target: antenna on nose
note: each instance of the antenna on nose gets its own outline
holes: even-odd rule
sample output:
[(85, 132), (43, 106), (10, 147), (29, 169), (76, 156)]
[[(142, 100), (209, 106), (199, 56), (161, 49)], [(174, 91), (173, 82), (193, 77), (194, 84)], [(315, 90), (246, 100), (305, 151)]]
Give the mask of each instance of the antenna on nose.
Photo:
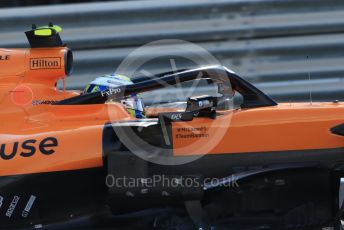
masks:
[[(312, 97), (312, 91), (311, 80), (311, 76), (310, 69), (309, 70), (308, 68), (308, 73), (309, 87), (310, 104), (312, 105), (313, 100)], [(307, 54), (307, 62), (310, 63), (310, 58)], [(310, 66), (309, 64), (309, 69), (310, 67)]]

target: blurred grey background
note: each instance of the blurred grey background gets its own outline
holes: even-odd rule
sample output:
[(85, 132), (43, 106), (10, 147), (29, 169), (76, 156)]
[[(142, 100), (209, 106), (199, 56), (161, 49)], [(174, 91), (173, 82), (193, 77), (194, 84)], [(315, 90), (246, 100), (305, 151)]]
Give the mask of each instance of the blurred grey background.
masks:
[[(69, 89), (81, 89), (96, 76), (113, 73), (124, 58), (136, 48), (149, 42), (164, 39), (180, 39), (192, 42), (203, 47), (216, 57), (220, 63), (230, 68), (278, 101), (308, 101), (311, 89), (314, 101), (339, 99), (344, 101), (344, 0), (338, 0), (185, 0), (163, 1), (90, 1), (92, 2), (54, 0), (48, 1), (0, 1), (0, 47), (28, 47), (23, 31), (30, 30), (32, 22), (43, 26), (50, 22), (63, 26), (62, 39), (74, 50), (75, 70), (67, 81)], [(169, 58), (151, 61), (145, 68), (152, 73), (172, 70)], [(173, 54), (165, 54), (173, 56), (177, 68), (193, 67), (193, 63), (179, 57), (178, 50)], [(161, 44), (173, 47), (172, 41)], [(153, 52), (146, 55), (155, 55)]]

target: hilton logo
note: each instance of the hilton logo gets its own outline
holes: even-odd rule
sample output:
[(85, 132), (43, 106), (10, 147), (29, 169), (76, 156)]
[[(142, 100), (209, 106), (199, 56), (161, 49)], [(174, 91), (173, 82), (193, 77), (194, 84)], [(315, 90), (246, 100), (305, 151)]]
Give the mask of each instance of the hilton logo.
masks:
[(45, 58), (34, 58), (30, 59), (30, 69), (34, 70), (37, 69), (60, 69), (61, 67), (61, 58), (59, 57), (49, 57)]

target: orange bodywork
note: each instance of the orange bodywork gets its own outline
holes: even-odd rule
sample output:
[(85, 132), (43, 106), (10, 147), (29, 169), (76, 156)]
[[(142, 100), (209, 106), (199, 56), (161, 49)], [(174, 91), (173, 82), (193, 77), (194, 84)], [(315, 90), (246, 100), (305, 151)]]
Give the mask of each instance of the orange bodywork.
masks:
[[(56, 89), (56, 82), (66, 77), (65, 69), (67, 48), (57, 48), (15, 49), (14, 50), (0, 49), (0, 103), (1, 108), (0, 117), (0, 138), (1, 149), (6, 156), (16, 151), (16, 155), (9, 160), (0, 159), (0, 176), (81, 169), (99, 167), (103, 167), (102, 145), (104, 124), (115, 121), (129, 120), (133, 119), (119, 103), (83, 105), (54, 105), (48, 103), (79, 95), (75, 93)], [(344, 138), (330, 133), (329, 128), (344, 122), (344, 103), (296, 103), (294, 104), (282, 104), (275, 106), (247, 109), (241, 109), (222, 112), (216, 119), (204, 118), (197, 118), (187, 122), (172, 122), (173, 153), (177, 156), (208, 154), (223, 154), (296, 150), (336, 148), (344, 147)], [(39, 153), (39, 143), (46, 137), (54, 137), (59, 141), (54, 149), (54, 153), (50, 155)], [(28, 150), (22, 148), (21, 143), (29, 139), (35, 140), (31, 147), (37, 151), (29, 157), (24, 157), (19, 154)], [(156, 114), (164, 111), (159, 109), (151, 109), (150, 114)], [(19, 148), (14, 148), (16, 141)], [(170, 112), (174, 110), (165, 109)]]
[[(173, 140), (174, 154), (178, 156), (206, 154), (223, 154), (253, 152), (262, 152), (290, 150), (320, 149), (344, 147), (344, 138), (330, 133), (329, 128), (341, 123), (344, 119), (344, 104), (321, 103), (312, 105), (301, 103), (297, 104), (282, 104), (275, 107), (240, 110), (225, 113), (214, 120), (205, 118), (197, 118), (189, 122), (173, 122)], [(120, 104), (100, 104), (98, 105), (83, 105), (73, 106), (47, 105), (33, 106), (29, 110), (16, 112), (11, 115), (1, 113), (0, 117), (2, 121), (7, 121), (0, 127), (1, 133), (1, 142), (11, 149), (14, 142), (32, 138), (39, 140), (45, 137), (53, 136), (59, 140), (59, 144), (54, 155), (48, 156), (37, 154), (30, 158), (16, 157), (9, 161), (0, 160), (0, 175), (10, 175), (28, 173), (46, 172), (98, 167), (102, 167), (102, 133), (104, 124), (117, 116), (119, 120), (131, 120)], [(178, 138), (178, 134), (190, 133), (190, 131), (177, 130), (181, 128), (194, 129), (193, 133), (198, 134), (202, 133), (208, 134), (198, 138)]]
[[(251, 109), (240, 109), (232, 112), (228, 112), (214, 120), (208, 119), (195, 119), (190, 122), (182, 122), (174, 123), (173, 128), (173, 136), (174, 154), (179, 155), (202, 154), (207, 146), (207, 154), (224, 154), (248, 152), (259, 152), (280, 151), (333, 148), (344, 147), (344, 137), (335, 135), (330, 132), (330, 128), (342, 123), (344, 119), (344, 103), (338, 103), (298, 103), (288, 104), (280, 104), (276, 106)], [(192, 133), (199, 134), (205, 134), (198, 138), (179, 138), (177, 134), (181, 137), (186, 133), (190, 133), (190, 129), (185, 131), (185, 127), (196, 128)]]
[(54, 154), (50, 155), (44, 155), (37, 152), (31, 157), (24, 158), (18, 155), (23, 151), (19, 146), (16, 156), (10, 160), (0, 160), (0, 176), (33, 173), (59, 171), (98, 167), (102, 167), (102, 135), (104, 124), (109, 121), (109, 116), (115, 118), (121, 111), (124, 115), (119, 117), (120, 120), (131, 119), (121, 105), (115, 104), (101, 104), (99, 105), (61, 106), (47, 105), (42, 105), (32, 106), (28, 109), (18, 107), (16, 112), (9, 114), (0, 113), (0, 118), (2, 122), (0, 129), (1, 135), (1, 143), (6, 145), (5, 153), (9, 155), (13, 148), (14, 142), (22, 142), (28, 139), (34, 139), (38, 142), (44, 138), (52, 136), (58, 140), (58, 145)]
[(55, 48), (46, 48), (24, 49), (0, 49), (0, 56), (3, 57), (0, 63), (0, 99), (1, 105), (9, 107), (13, 102), (22, 105), (26, 105), (36, 101), (45, 100), (51, 100), (49, 101), (59, 100), (76, 95), (75, 93), (57, 90), (56, 85), (57, 81), (66, 77), (65, 68), (66, 70), (66, 56), (69, 48), (61, 47)]
[[(120, 120), (132, 119), (126, 111), (120, 104), (109, 104), (70, 106), (55, 106), (44, 102), (49, 103), (78, 95), (78, 93), (58, 90), (56, 86), (57, 81), (66, 77), (65, 68), (65, 56), (68, 49), (63, 47), (56, 48), (16, 49), (0, 49), (0, 55), (4, 60), (0, 61), (0, 104), (1, 108), (0, 117), (0, 143), (6, 155), (10, 154), (14, 148), (15, 141), (19, 143), (15, 156), (10, 160), (0, 159), (0, 176), (33, 173), (58, 171), (98, 167), (102, 166), (102, 133), (104, 124), (110, 121), (109, 117)], [(58, 145), (55, 149), (55, 153), (51, 155), (45, 155), (38, 152), (38, 145), (41, 139), (52, 136), (58, 140)], [(21, 157), (20, 153), (25, 152), (21, 147), (20, 143), (29, 139), (37, 140), (32, 146), (36, 148), (35, 154), (30, 157)]]

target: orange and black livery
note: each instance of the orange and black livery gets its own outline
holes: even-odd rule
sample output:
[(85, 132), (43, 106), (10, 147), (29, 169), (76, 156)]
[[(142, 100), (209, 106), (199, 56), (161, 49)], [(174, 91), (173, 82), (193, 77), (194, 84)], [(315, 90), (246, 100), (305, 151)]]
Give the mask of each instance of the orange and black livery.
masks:
[[(339, 228), (342, 211), (339, 201), (340, 178), (344, 171), (344, 104), (340, 102), (278, 103), (232, 71), (222, 66), (202, 67), (158, 74), (152, 77), (132, 77), (133, 84), (118, 87), (110, 92), (81, 93), (58, 88), (56, 83), (72, 73), (73, 59), (72, 51), (64, 45), (59, 35), (61, 28), (52, 24), (25, 32), (31, 47), (23, 49), (0, 49), (0, 229), (28, 229), (32, 228), (55, 229), (102, 225), (150, 229), (175, 229), (181, 224), (187, 229), (290, 229), (297, 227), (315, 229)], [(163, 106), (151, 104), (145, 108), (147, 117), (138, 119), (130, 115), (119, 100), (133, 94), (147, 93), (171, 85), (183, 84), (185, 82), (202, 82), (216, 92), (189, 97), (177, 106), (171, 102)], [(232, 105), (238, 98), (241, 102), (237, 108)]]

